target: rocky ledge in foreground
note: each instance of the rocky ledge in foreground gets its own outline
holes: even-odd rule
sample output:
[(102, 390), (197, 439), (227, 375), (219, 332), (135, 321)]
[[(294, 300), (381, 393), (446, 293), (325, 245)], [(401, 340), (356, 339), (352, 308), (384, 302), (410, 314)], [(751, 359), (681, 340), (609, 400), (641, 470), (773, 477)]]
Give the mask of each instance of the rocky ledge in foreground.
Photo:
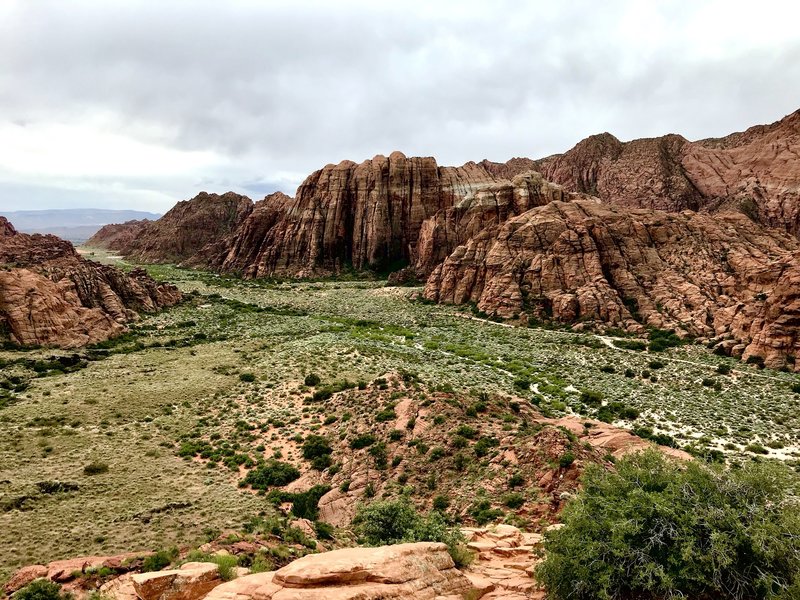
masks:
[(764, 362), (768, 367), (800, 369), (796, 358), (800, 352), (800, 242), (784, 232), (761, 227), (740, 213), (725, 213), (713, 216), (687, 211), (679, 214), (643, 209), (625, 209), (577, 199), (568, 203), (556, 201), (530, 210), (506, 222), (497, 231), (485, 230), (458, 247), (429, 277), (423, 294), (428, 300), (459, 304), (474, 301), (483, 312), (503, 317), (542, 318), (568, 323), (594, 322), (640, 332), (646, 327), (671, 328), (712, 341), (728, 353)]
[(0, 340), (26, 346), (42, 345), (64, 347), (75, 347), (104, 340), (124, 332), (127, 323), (137, 319), (139, 312), (151, 312), (177, 303), (182, 295), (174, 286), (156, 282), (140, 269), (125, 273), (119, 269), (83, 259), (70, 243), (52, 235), (29, 235), (20, 233), (4, 218), (0, 216)]

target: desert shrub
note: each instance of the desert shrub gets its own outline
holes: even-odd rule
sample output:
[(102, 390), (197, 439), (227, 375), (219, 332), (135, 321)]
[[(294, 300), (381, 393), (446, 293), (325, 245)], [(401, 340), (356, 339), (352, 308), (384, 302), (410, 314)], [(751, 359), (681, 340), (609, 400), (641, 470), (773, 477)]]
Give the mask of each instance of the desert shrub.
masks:
[(491, 437), (487, 437), (485, 436), (478, 440), (474, 448), (475, 455), (480, 458), (486, 456), (489, 452), (490, 448), (495, 447), (499, 445), (498, 439)]
[(649, 361), (648, 365), (650, 369), (655, 370), (661, 369), (665, 367), (665, 363), (655, 360), (657, 361)]
[(85, 466), (83, 471), (85, 475), (93, 475), (102, 474), (108, 472), (109, 466), (105, 463), (97, 461), (93, 461), (93, 462)]
[(647, 344), (641, 341), (635, 340), (614, 340), (613, 343), (616, 347), (623, 349), (638, 351), (642, 351), (647, 348)]
[(511, 493), (504, 496), (503, 502), (508, 508), (515, 509), (522, 507), (525, 502), (525, 499), (523, 495), (519, 493)]
[(478, 525), (482, 526), (491, 522), (504, 515), (503, 510), (492, 508), (490, 500), (484, 498), (478, 500), (470, 507), (469, 514), (475, 520)]
[(168, 550), (159, 550), (144, 558), (142, 565), (142, 572), (149, 572), (161, 570), (170, 565), (178, 556), (178, 552), (176, 548), (173, 548)]
[(396, 412), (392, 406), (388, 406), (376, 413), (375, 418), (376, 422), (386, 422), (397, 418)]
[(330, 486), (318, 484), (303, 492), (297, 492), (293, 493), (279, 490), (273, 490), (268, 494), (267, 499), (276, 504), (288, 502), (292, 503), (291, 513), (296, 517), (307, 519), (312, 521), (317, 519), (319, 511), (318, 508), (319, 501), (331, 488)]
[(796, 383), (794, 383), (791, 385), (791, 389), (794, 393), (799, 394), (800, 394), (800, 382)]
[(464, 438), (473, 439), (478, 433), (477, 429), (468, 425), (461, 425), (456, 430), (455, 434)]
[(273, 459), (248, 472), (244, 480), (245, 485), (249, 485), (255, 489), (264, 489), (275, 486), (283, 486), (299, 478), (300, 474), (297, 468), (290, 464)]
[(232, 555), (207, 554), (196, 550), (188, 554), (185, 562), (207, 562), (216, 564), (218, 567), (220, 579), (224, 581), (230, 581), (236, 577), (235, 567), (239, 566), (239, 561), (237, 557)]
[(697, 462), (683, 463), (668, 459), (658, 452), (650, 451), (621, 458), (613, 472), (591, 464), (583, 477), (583, 488), (560, 514), (565, 527), (545, 534), (546, 559), (537, 567), (537, 578), (546, 586), (549, 598), (584, 600), (628, 598), (647, 600), (682, 597), (733, 600), (787, 600), (800, 596), (800, 506), (797, 501), (798, 477), (782, 465), (752, 462), (740, 469), (726, 471)]
[(768, 450), (762, 445), (758, 443), (751, 443), (746, 446), (745, 449), (747, 451), (758, 454), (764, 454), (764, 455), (768, 454)]
[(726, 364), (720, 364), (719, 366), (718, 364), (716, 371), (720, 374), (726, 375), (730, 373), (732, 369), (730, 365)]
[(588, 406), (595, 407), (599, 407), (602, 403), (603, 397), (602, 393), (596, 391), (590, 390), (582, 390), (580, 397), (580, 401)]
[(323, 521), (314, 521), (314, 527), (316, 535), (319, 540), (333, 540), (335, 536), (334, 535), (334, 527), (328, 523)]
[(377, 439), (374, 435), (370, 434), (362, 434), (352, 439), (349, 444), (351, 449), (355, 450), (365, 448), (375, 443)]
[(615, 373), (616, 370), (614, 366), (609, 365), (605, 365), (600, 367), (600, 371), (604, 373), (610, 374)]
[(245, 382), (254, 382), (256, 378), (255, 374), (251, 373), (247, 372), (249, 373), (241, 373), (239, 377), (240, 381)]
[(321, 381), (320, 377), (313, 373), (311, 373), (305, 376), (304, 383), (305, 385), (311, 387), (317, 386)]
[(515, 473), (509, 478), (508, 483), (508, 487), (513, 489), (514, 488), (520, 487), (525, 484), (525, 479), (523, 475), (519, 473)]
[(465, 539), (458, 528), (448, 525), (441, 513), (434, 511), (426, 515), (420, 514), (407, 498), (403, 497), (395, 500), (376, 501), (368, 505), (359, 505), (353, 524), (361, 542), (371, 546), (423, 541), (440, 542), (445, 543), (456, 565), (460, 567), (466, 566), (471, 561), (471, 554), (466, 550)]
[(385, 442), (378, 442), (370, 447), (368, 452), (374, 459), (375, 468), (379, 470), (385, 470), (388, 465), (388, 456)]
[(631, 378), (635, 377), (635, 372), (630, 368), (626, 368), (624, 372), (624, 376), (627, 378)]
[(71, 596), (62, 592), (59, 585), (49, 580), (44, 579), (40, 579), (32, 582), (17, 592), (14, 596), (15, 599), (28, 600), (65, 600)]
[(334, 451), (328, 439), (319, 435), (312, 434), (307, 436), (303, 442), (302, 449), (304, 459), (311, 460), (324, 456), (328, 456)]
[(575, 460), (575, 457), (573, 453), (569, 451), (567, 451), (559, 457), (559, 467), (563, 468), (567, 468), (573, 464)]
[(446, 496), (442, 495), (438, 495), (433, 499), (432, 506), (433, 510), (440, 512), (445, 512), (450, 505), (450, 500)]

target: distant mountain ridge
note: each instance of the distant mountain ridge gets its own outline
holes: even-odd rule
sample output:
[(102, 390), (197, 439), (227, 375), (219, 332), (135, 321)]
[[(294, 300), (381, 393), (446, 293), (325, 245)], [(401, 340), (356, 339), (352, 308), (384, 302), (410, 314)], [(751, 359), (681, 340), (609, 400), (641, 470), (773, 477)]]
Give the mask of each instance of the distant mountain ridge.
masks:
[(161, 217), (159, 213), (131, 210), (118, 210), (85, 208), (71, 209), (29, 210), (15, 211), (0, 211), (0, 216), (6, 217), (15, 227), (19, 231), (25, 233), (33, 233), (52, 234), (77, 244), (83, 243), (97, 232), (103, 226), (109, 224), (137, 220), (155, 220)]

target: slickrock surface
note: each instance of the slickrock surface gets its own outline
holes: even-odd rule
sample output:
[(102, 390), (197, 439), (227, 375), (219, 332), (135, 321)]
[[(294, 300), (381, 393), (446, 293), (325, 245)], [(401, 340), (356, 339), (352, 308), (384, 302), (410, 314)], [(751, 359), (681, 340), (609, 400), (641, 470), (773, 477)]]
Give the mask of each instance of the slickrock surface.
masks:
[(245, 576), (220, 586), (207, 596), (208, 600), (243, 600), (248, 597), (263, 600), (384, 600), (395, 598), (435, 600), (435, 598), (451, 596), (476, 598), (480, 597), (468, 578), (455, 568), (444, 544), (423, 542), (375, 548), (352, 548), (305, 556), (272, 573)]
[(738, 208), (767, 225), (784, 229), (796, 235), (800, 234), (800, 110), (771, 125), (761, 125), (721, 138), (690, 142), (677, 134), (622, 143), (609, 133), (590, 136), (565, 153), (536, 161), (536, 167), (546, 178), (572, 191), (584, 192), (599, 196), (604, 202), (631, 207), (644, 207), (672, 211), (688, 209), (715, 211), (721, 208)]
[(541, 548), (542, 535), (524, 532), (513, 526), (502, 524), (486, 528), (462, 528), (468, 543), (468, 548), (475, 552), (475, 561), (470, 565), (466, 574), (475, 586), (486, 591), (485, 599), (524, 600), (545, 598), (545, 593), (538, 586), (533, 576), (535, 566), (540, 558), (538, 552)]
[(129, 249), (139, 237), (144, 229), (154, 221), (147, 219), (141, 220), (133, 220), (118, 224), (111, 224), (105, 225), (92, 236), (86, 243), (87, 246), (109, 249), (110, 250), (121, 251)]
[(480, 310), (505, 317), (528, 315), (565, 322), (592, 321), (640, 331), (643, 324), (660, 328), (675, 328), (700, 337), (729, 340), (724, 347), (734, 354), (763, 356), (767, 366), (800, 368), (800, 364), (791, 362), (800, 350), (800, 243), (790, 235), (758, 226), (740, 213), (725, 213), (714, 216), (690, 212), (675, 214), (647, 210), (618, 208), (582, 201), (556, 202), (529, 211), (504, 223), (495, 236), (484, 230), (456, 249), (429, 277), (423, 295), (430, 300), (452, 303), (476, 302)]
[(0, 217), (0, 330), (14, 343), (25, 345), (45, 345), (73, 347), (103, 340), (125, 331), (125, 324), (138, 318), (137, 311), (151, 311), (177, 303), (182, 296), (175, 286), (155, 282), (144, 271), (137, 269), (127, 274), (116, 268), (88, 261), (79, 256), (70, 243), (51, 235), (30, 235), (18, 233), (6, 219)]

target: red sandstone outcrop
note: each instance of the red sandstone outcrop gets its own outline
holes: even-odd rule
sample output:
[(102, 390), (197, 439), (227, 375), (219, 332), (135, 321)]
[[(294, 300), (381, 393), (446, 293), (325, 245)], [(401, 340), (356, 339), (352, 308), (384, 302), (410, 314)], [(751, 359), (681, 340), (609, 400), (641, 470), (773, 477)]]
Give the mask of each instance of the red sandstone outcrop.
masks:
[[(161, 218), (138, 229), (135, 235), (129, 232), (124, 235), (134, 238), (126, 247), (120, 243), (108, 247), (142, 262), (181, 262), (190, 258), (203, 249), (206, 245), (219, 241), (232, 233), (246, 218), (253, 211), (253, 204), (250, 198), (231, 192), (221, 195), (202, 192), (191, 200), (179, 202)], [(122, 240), (123, 234), (118, 231), (118, 239)], [(135, 225), (127, 228), (136, 231)], [(97, 236), (87, 244), (92, 244)]]
[(375, 548), (361, 548), (343, 549), (302, 557), (273, 573), (264, 573), (245, 576), (219, 586), (205, 597), (209, 600), (308, 600), (324, 599), (331, 600), (345, 600), (432, 599), (440, 597), (478, 598), (482, 595), (455, 566), (444, 544), (422, 542)]
[[(297, 196), (283, 216), (269, 228), (250, 223), (251, 230), (260, 229), (263, 233), (260, 238), (249, 237), (254, 243), (235, 245), (224, 261), (222, 269), (241, 273), (249, 278), (274, 275), (303, 276), (338, 272), (347, 269), (390, 269), (413, 260), (422, 223), (440, 210), (450, 207), (480, 187), (497, 182), (489, 172), (472, 162), (460, 167), (439, 167), (433, 158), (406, 158), (402, 153), (394, 152), (389, 157), (379, 156), (359, 164), (349, 161), (327, 166), (309, 176), (298, 189)], [(259, 249), (253, 257), (251, 245)], [(275, 215), (269, 213), (266, 220), (271, 221)]]
[(796, 235), (800, 234), (800, 110), (771, 125), (762, 125), (721, 138), (690, 142), (677, 134), (622, 143), (609, 133), (592, 136), (582, 141), (566, 153), (536, 161), (536, 167), (546, 178), (570, 190), (598, 195), (604, 202), (625, 206), (653, 208), (667, 211), (696, 210), (716, 211), (722, 208), (737, 208), (764, 224), (784, 229)]
[(503, 181), (476, 189), (455, 205), (440, 211), (422, 223), (413, 270), (416, 277), (424, 279), (458, 246), (482, 231), (490, 235), (505, 221), (530, 209), (554, 201), (567, 201), (582, 195), (567, 192), (559, 186), (543, 180), (540, 174), (530, 171), (517, 175), (510, 181)]
[(623, 209), (587, 201), (553, 202), (528, 211), (502, 225), (496, 235), (486, 229), (455, 250), (429, 277), (423, 295), (430, 300), (452, 303), (476, 302), (480, 310), (504, 317), (527, 315), (567, 322), (592, 321), (641, 331), (643, 325), (661, 328), (675, 328), (704, 338), (730, 338), (740, 344), (744, 357), (759, 355), (773, 368), (793, 364), (800, 351), (800, 242), (785, 233), (760, 227), (738, 212), (712, 216), (688, 211), (678, 214), (639, 209)]
[(198, 600), (204, 597), (211, 591), (222, 583), (218, 567), (215, 563), (195, 562), (189, 562), (176, 569), (136, 574), (131, 577), (132, 584), (138, 598), (142, 600)]
[(99, 230), (88, 240), (85, 245), (91, 247), (108, 249), (120, 252), (129, 250), (142, 233), (142, 231), (154, 221), (147, 219), (141, 220), (133, 220), (118, 224), (111, 224), (105, 225)]
[(51, 235), (30, 235), (18, 233), (8, 221), (0, 216), (0, 332), (12, 342), (24, 345), (45, 345), (73, 347), (103, 340), (125, 331), (125, 324), (138, 318), (138, 312), (149, 312), (177, 303), (182, 296), (175, 286), (155, 282), (144, 271), (137, 269), (127, 274), (118, 269), (83, 259), (68, 242)]

